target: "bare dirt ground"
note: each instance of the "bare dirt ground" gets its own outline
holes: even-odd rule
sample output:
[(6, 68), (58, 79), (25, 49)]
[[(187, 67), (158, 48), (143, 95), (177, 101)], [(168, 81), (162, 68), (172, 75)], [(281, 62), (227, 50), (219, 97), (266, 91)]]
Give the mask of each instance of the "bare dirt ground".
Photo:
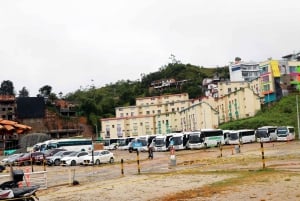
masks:
[[(103, 200), (122, 200), (126, 201), (161, 200), (201, 201), (212, 200), (218, 201), (237, 200), (265, 201), (300, 200), (300, 141), (284, 142), (264, 143), (265, 167), (263, 169), (262, 151), (259, 144), (247, 144), (241, 146), (241, 153), (236, 154), (233, 146), (224, 146), (222, 152), (218, 148), (214, 148), (206, 150), (188, 150), (176, 152), (176, 165), (170, 163), (169, 153), (161, 153), (154, 152), (154, 160), (148, 160), (146, 153), (141, 153), (140, 169), (140, 173), (138, 173), (135, 161), (136, 154), (130, 154), (125, 151), (115, 151), (116, 161), (124, 160), (124, 176), (120, 172), (121, 166), (118, 162), (114, 165), (106, 165), (99, 167), (76, 167), (77, 174), (75, 178), (79, 180), (80, 185), (69, 185), (59, 184), (59, 179), (68, 174), (68, 169), (49, 169), (48, 178), (51, 185), (48, 189), (38, 191), (38, 196), (41, 201), (52, 200), (68, 201)], [(78, 176), (87, 173), (83, 178)], [(53, 185), (56, 180), (58, 185)]]

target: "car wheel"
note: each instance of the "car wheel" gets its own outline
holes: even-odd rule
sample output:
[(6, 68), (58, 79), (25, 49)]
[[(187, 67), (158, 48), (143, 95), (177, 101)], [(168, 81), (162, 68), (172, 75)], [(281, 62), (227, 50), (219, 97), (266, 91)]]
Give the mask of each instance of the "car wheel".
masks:
[(100, 165), (100, 160), (98, 158), (95, 162), (95, 165)]
[(114, 158), (110, 158), (110, 162), (109, 160), (110, 163), (114, 163)]
[(74, 160), (71, 161), (71, 166), (76, 166), (76, 161)]
[(59, 166), (60, 164), (60, 160), (56, 159), (54, 162), (55, 167), (56, 166)]
[(30, 162), (29, 161), (26, 161), (22, 164), (25, 166), (31, 165), (30, 164)]

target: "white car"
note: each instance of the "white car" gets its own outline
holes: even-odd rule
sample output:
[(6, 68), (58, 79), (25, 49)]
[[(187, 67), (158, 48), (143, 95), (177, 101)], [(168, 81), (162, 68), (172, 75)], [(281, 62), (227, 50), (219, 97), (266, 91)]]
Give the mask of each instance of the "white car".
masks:
[(59, 166), (62, 158), (67, 156), (76, 151), (60, 151), (56, 153), (52, 156), (50, 156), (46, 157), (47, 163), (50, 167), (52, 165)]
[(99, 165), (101, 163), (113, 163), (114, 161), (114, 154), (111, 152), (107, 150), (101, 150), (97, 151), (94, 151), (94, 155), (93, 157), (91, 152), (87, 155), (83, 157), (83, 161), (82, 164), (85, 165), (93, 165), (93, 158), (94, 156), (94, 163), (95, 165)]
[(88, 155), (88, 152), (83, 151), (81, 152), (76, 152), (72, 153), (69, 155), (65, 156), (62, 158), (61, 159), (61, 164), (59, 165), (66, 166), (75, 166), (82, 163), (83, 161), (84, 156)]

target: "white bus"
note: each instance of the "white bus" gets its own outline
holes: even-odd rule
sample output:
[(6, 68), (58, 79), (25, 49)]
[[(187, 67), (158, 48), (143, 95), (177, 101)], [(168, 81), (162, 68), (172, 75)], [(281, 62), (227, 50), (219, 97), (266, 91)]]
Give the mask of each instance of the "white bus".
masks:
[(134, 139), (136, 138), (132, 137), (127, 137), (125, 138), (119, 138), (117, 141), (117, 149), (120, 150), (128, 150), (129, 148), (129, 143)]
[(228, 137), (228, 144), (233, 145), (241, 144), (240, 143), (240, 136), (238, 130), (232, 130), (227, 132), (228, 134), (227, 133)]
[(76, 139), (75, 138), (73, 139), (63, 139), (49, 140), (42, 143), (37, 143), (39, 144), (34, 145), (34, 151), (42, 151), (42, 152), (47, 150), (56, 148), (65, 149), (69, 151), (92, 151), (93, 147), (93, 143), (91, 139), (84, 139), (80, 138)]
[(172, 137), (170, 139), (170, 146), (172, 146), (174, 150), (180, 150), (187, 149), (188, 137), (188, 133), (171, 133)]
[(294, 140), (295, 138), (295, 131), (294, 127), (290, 126), (281, 126), (276, 129), (277, 139), (277, 141), (287, 141)]
[(172, 134), (168, 134), (164, 135), (158, 135), (153, 139), (154, 145), (154, 151), (167, 151), (169, 149), (170, 139), (172, 136)]
[(267, 142), (276, 141), (277, 139), (276, 131), (277, 127), (275, 126), (262, 126), (264, 127), (257, 128), (256, 133), (256, 138), (258, 142)]
[(194, 132), (189, 132), (188, 148), (191, 149), (199, 149), (204, 148), (204, 139), (205, 138), (201, 137), (201, 132), (199, 131), (192, 131)]
[(243, 130), (238, 130), (239, 137), (240, 143), (251, 143), (256, 141), (255, 132), (255, 130), (253, 129), (241, 129)]
[(204, 146), (205, 148), (209, 147), (218, 146), (221, 144), (223, 145), (225, 143), (224, 139), (223, 130), (219, 129), (201, 129), (201, 137), (205, 138), (204, 139)]

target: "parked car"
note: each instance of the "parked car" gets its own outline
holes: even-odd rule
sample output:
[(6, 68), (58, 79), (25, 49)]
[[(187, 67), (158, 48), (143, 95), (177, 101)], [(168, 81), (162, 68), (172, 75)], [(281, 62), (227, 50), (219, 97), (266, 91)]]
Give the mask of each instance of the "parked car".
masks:
[[(43, 155), (39, 155), (36, 159), (36, 164), (43, 164), (44, 160), (44, 159), (47, 160), (46, 158), (50, 156), (52, 156), (56, 153), (60, 151), (66, 151), (65, 149), (61, 149), (57, 148), (58, 149), (54, 149), (46, 150)], [(48, 161), (44, 161), (46, 162)]]
[(43, 156), (43, 153), (41, 152), (34, 152), (30, 153), (26, 153), (22, 156), (16, 159), (14, 162), (15, 165), (19, 165), (19, 166), (23, 165), (27, 166), (25, 165), (30, 165), (31, 163), (31, 159), (32, 161), (32, 163), (35, 164), (37, 157), (42, 156)]
[(17, 153), (19, 154), (14, 154), (2, 159), (1, 162), (2, 165), (6, 166), (13, 165), (16, 159), (24, 155), (24, 153)]
[(61, 157), (61, 165), (64, 166), (74, 166), (82, 163), (83, 161), (84, 156), (88, 155), (88, 152), (82, 151), (80, 152), (75, 152), (63, 157), (62, 159)]
[(114, 154), (111, 152), (107, 150), (100, 150), (98, 151), (94, 151), (93, 156), (92, 153), (90, 153), (87, 155), (83, 157), (83, 165), (92, 165), (94, 164), (99, 165), (101, 163), (113, 163), (114, 161)]
[(61, 161), (61, 157), (62, 158), (65, 156), (71, 155), (69, 154), (76, 152), (74, 151), (60, 151), (56, 153), (52, 156), (50, 156), (46, 157), (47, 163), (47, 165), (52, 166), (50, 165), (54, 165), (56, 166), (60, 165)]

